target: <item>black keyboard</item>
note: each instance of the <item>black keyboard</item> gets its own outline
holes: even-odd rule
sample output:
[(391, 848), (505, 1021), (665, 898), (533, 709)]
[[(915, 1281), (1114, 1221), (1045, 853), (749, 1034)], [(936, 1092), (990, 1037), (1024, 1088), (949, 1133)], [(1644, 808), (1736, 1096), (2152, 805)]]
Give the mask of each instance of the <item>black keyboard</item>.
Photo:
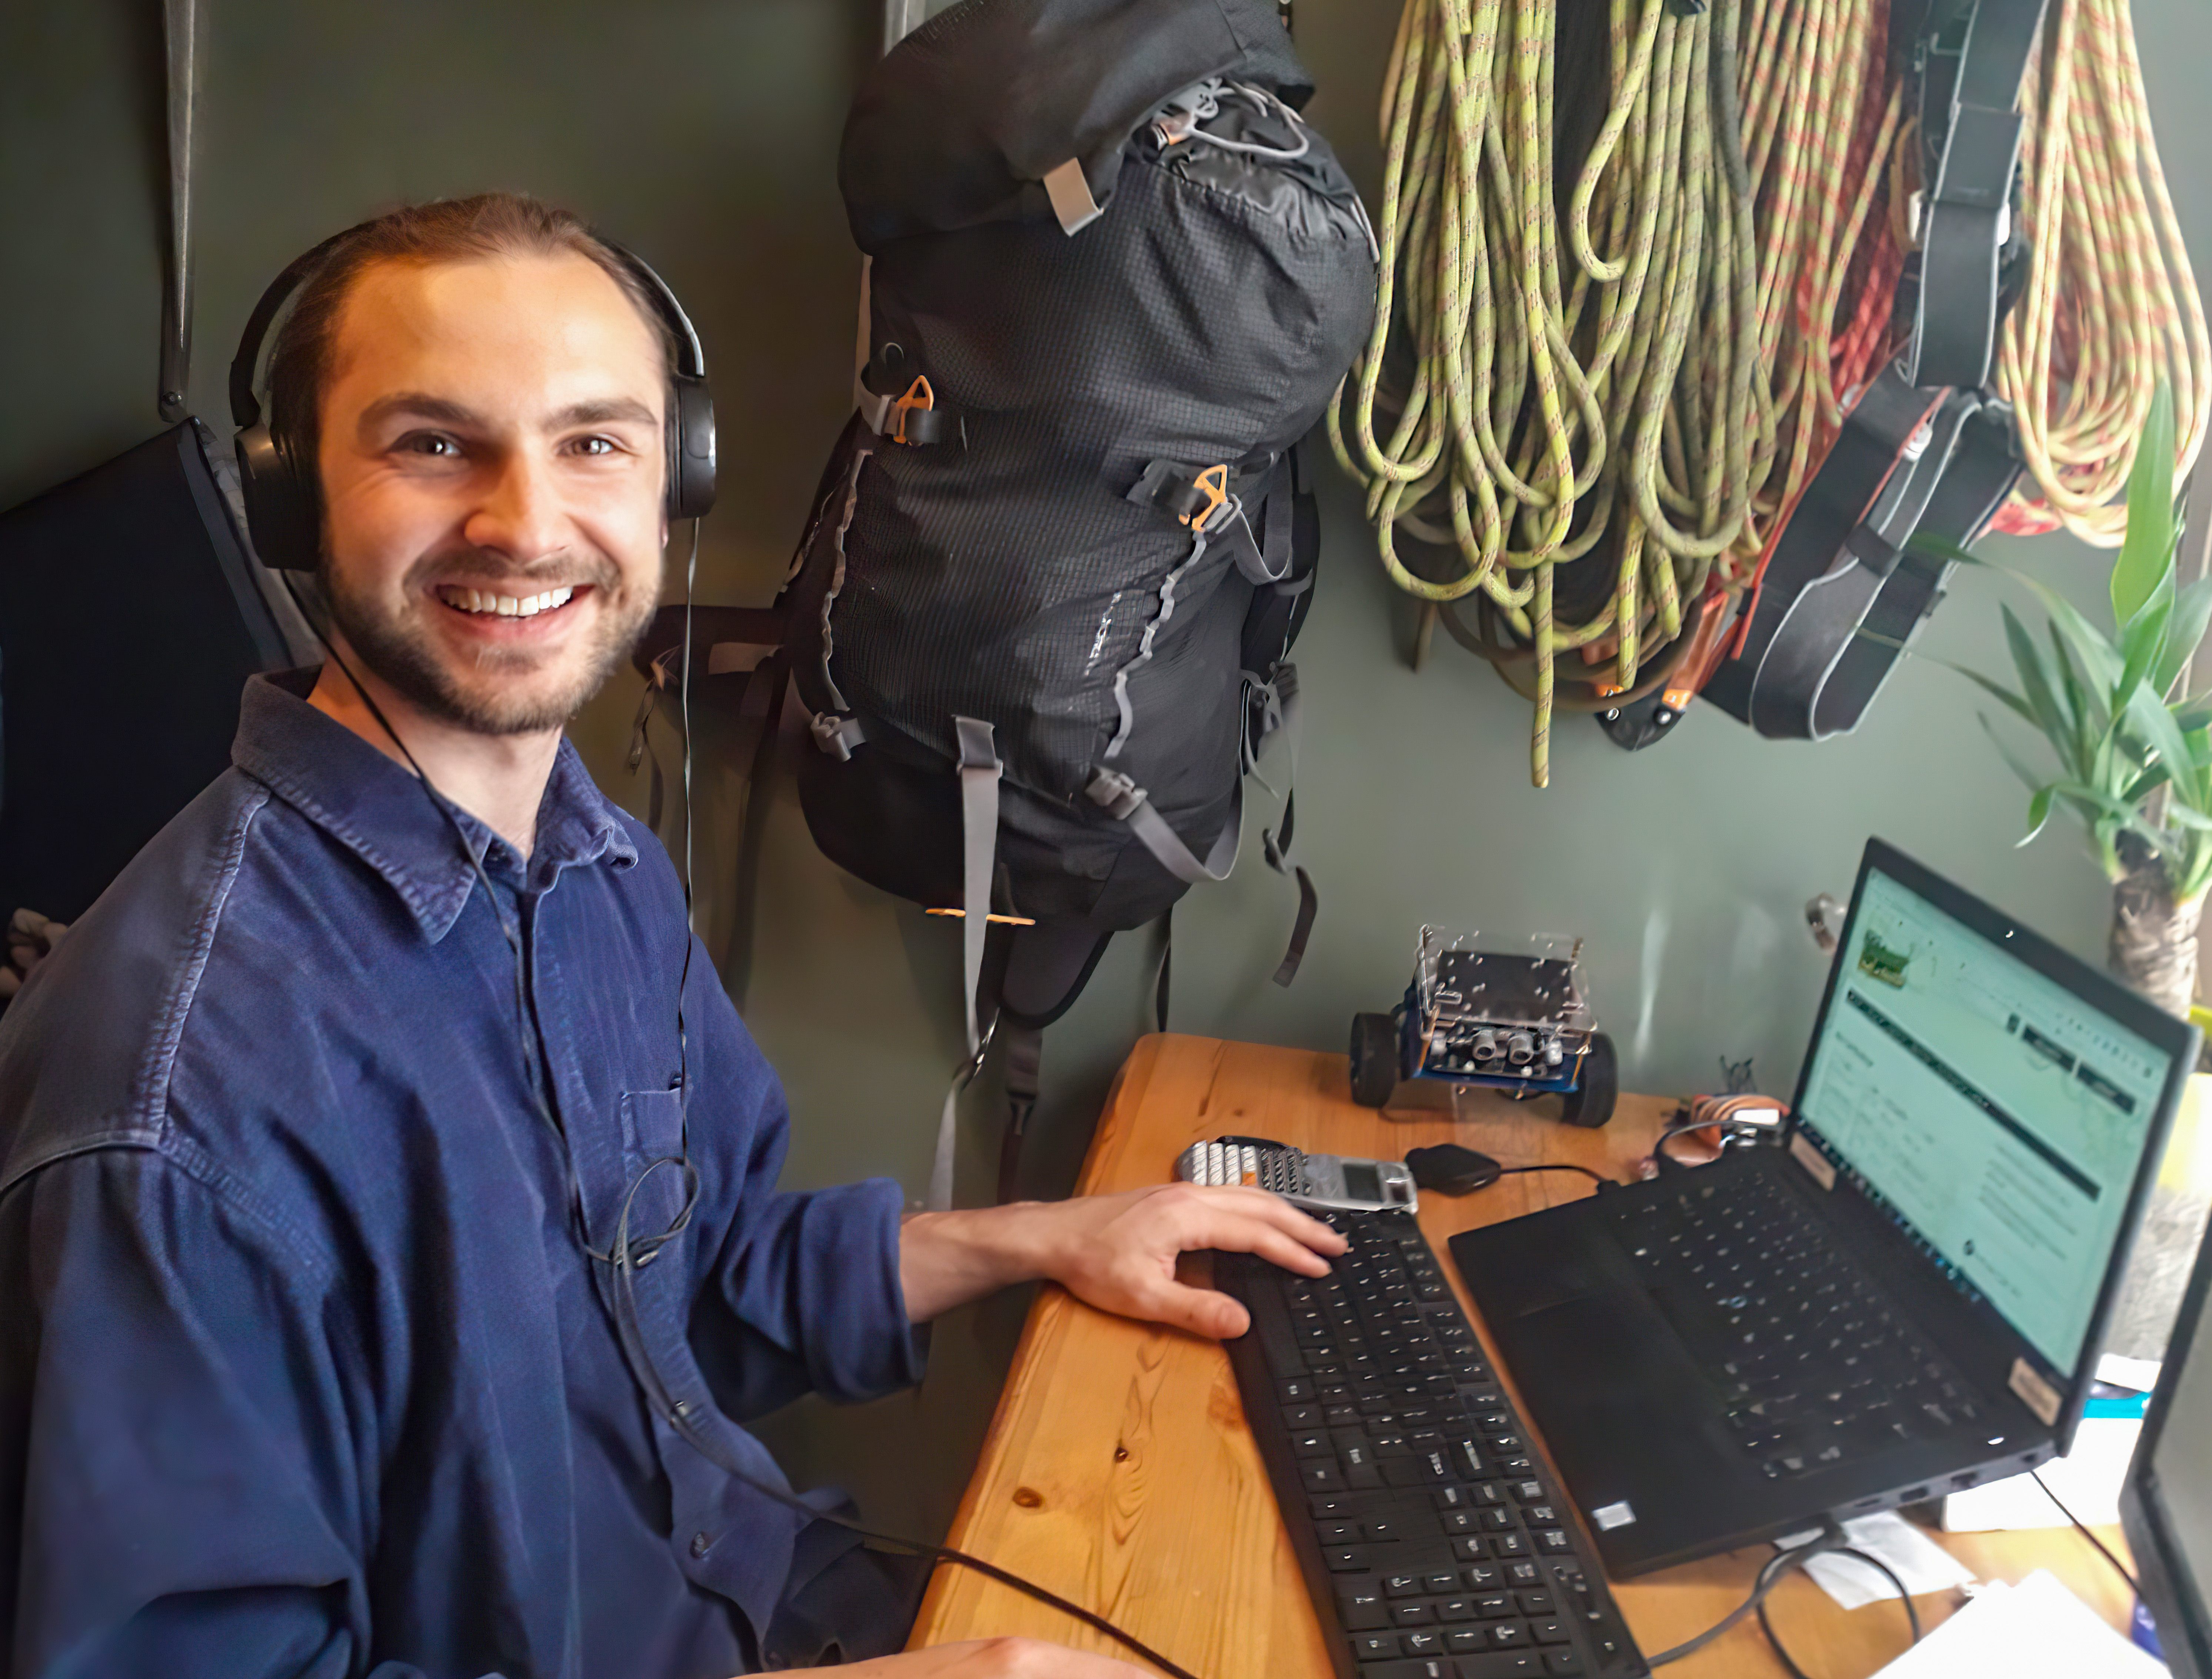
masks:
[(1244, 1406), (1343, 1679), (1547, 1679), (1549, 1675), (1626, 1679), (1648, 1674), (1571, 1512), (1534, 1456), (1430, 1248), (1409, 1214), (1323, 1214), (1352, 1244), (1326, 1279), (1310, 1281), (1245, 1255), (1217, 1256), (1216, 1282), (1251, 1310), (1253, 1331), (1229, 1345)]
[(1896, 1442), (1935, 1437), (1978, 1420), (1984, 1408), (1964, 1382), (1791, 1193), (1761, 1175), (1741, 1174), (1722, 1189), (1695, 1184), (1611, 1212), (1616, 1234), (1662, 1311), (1726, 1401), (1730, 1429), (1770, 1478), (1793, 1478)]

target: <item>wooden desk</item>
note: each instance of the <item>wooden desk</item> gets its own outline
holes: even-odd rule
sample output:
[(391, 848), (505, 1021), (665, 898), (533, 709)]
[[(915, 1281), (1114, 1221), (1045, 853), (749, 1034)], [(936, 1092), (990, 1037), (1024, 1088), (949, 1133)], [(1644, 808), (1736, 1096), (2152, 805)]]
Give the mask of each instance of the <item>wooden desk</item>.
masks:
[[(1047, 1287), (1035, 1304), (977, 1469), (956, 1518), (949, 1541), (1112, 1618), (1204, 1679), (1328, 1679), (1333, 1670), (1224, 1352), (1204, 1340), (1107, 1316)], [(1465, 1100), (1460, 1124), (1438, 1113), (1394, 1120), (1351, 1103), (1344, 1057), (1170, 1035), (1141, 1039), (1119, 1075), (1085, 1164), (1080, 1191), (1107, 1192), (1164, 1181), (1189, 1141), (1230, 1132), (1271, 1137), (1316, 1152), (1392, 1158), (1415, 1146), (1456, 1139), (1511, 1165), (1571, 1160), (1625, 1179), (1648, 1149), (1672, 1101), (1628, 1095), (1605, 1130), (1579, 1131), (1487, 1095)], [(1902, 1652), (1905, 1616), (1893, 1603), (1846, 1613), (1800, 1576), (1770, 1597), (1775, 1624), (1812, 1679), (1860, 1679)], [(1613, 1588), (1634, 1636), (1646, 1652), (1671, 1646), (1714, 1623), (1742, 1600), (1769, 1549), (1762, 1545), (1648, 1576)], [(1026, 1633), (1126, 1658), (1127, 1652), (1067, 1617), (969, 1570), (939, 1568), (916, 1622), (912, 1648), (991, 1633)], [(1979, 1577), (2015, 1580), (2045, 1566), (2117, 1626), (2130, 1609), (2125, 1589), (2071, 1529), (2036, 1534), (1946, 1536), (1944, 1541)], [(1589, 1182), (1572, 1173), (1520, 1175), (1463, 1200), (1423, 1195), (1419, 1222), (1440, 1255), (1451, 1233), (1585, 1194)], [(1752, 1619), (1667, 1672), (1689, 1679), (1784, 1673)], [(1925, 1625), (1943, 1620), (1962, 1600), (1948, 1592), (1917, 1599)]]

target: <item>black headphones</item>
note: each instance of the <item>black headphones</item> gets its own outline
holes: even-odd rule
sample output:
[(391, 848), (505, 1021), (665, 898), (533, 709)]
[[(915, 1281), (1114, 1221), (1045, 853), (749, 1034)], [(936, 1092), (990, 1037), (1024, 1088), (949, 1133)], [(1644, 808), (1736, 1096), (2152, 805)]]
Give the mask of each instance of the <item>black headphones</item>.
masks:
[[(318, 567), (321, 545), (321, 502), (315, 463), (295, 460), (290, 443), (265, 421), (253, 386), (263, 344), (280, 309), (336, 246), (371, 224), (365, 222), (325, 240), (290, 264), (267, 289), (252, 313), (229, 372), (229, 393), (241, 488), (252, 544), (265, 565), (280, 569), (312, 571)], [(638, 281), (676, 340), (676, 364), (671, 376), (672, 409), (667, 423), (666, 512), (670, 520), (698, 519), (710, 510), (715, 497), (716, 449), (714, 411), (699, 337), (672, 289), (649, 265), (618, 244), (601, 240)]]

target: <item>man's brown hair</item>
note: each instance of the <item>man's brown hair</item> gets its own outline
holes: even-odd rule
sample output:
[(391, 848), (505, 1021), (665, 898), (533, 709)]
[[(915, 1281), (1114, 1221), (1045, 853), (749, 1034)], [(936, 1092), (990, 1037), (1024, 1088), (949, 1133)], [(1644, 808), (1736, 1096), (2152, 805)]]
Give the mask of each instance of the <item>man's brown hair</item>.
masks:
[(580, 255), (595, 263), (617, 283), (650, 327), (672, 371), (677, 349), (672, 328), (634, 269), (577, 216), (520, 193), (495, 192), (404, 207), (364, 223), (343, 234), (301, 288), (272, 344), (268, 371), (270, 426), (309, 484), (317, 483), (320, 399), (331, 373), (331, 350), (337, 319), (349, 294), (364, 272), (379, 263), (453, 264), (512, 256)]

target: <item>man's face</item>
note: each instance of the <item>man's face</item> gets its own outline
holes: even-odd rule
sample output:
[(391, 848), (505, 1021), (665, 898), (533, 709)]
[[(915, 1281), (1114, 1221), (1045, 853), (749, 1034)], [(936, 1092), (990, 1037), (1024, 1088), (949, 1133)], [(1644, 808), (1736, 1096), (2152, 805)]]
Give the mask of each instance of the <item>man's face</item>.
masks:
[(532, 733), (564, 724), (635, 642), (658, 599), (663, 519), (665, 362), (654, 335), (617, 284), (588, 258), (568, 253), (438, 264), (380, 263), (359, 277), (337, 319), (320, 416), (319, 464), (326, 509), (325, 582), (338, 629), (367, 666), (426, 713), (483, 734)]

